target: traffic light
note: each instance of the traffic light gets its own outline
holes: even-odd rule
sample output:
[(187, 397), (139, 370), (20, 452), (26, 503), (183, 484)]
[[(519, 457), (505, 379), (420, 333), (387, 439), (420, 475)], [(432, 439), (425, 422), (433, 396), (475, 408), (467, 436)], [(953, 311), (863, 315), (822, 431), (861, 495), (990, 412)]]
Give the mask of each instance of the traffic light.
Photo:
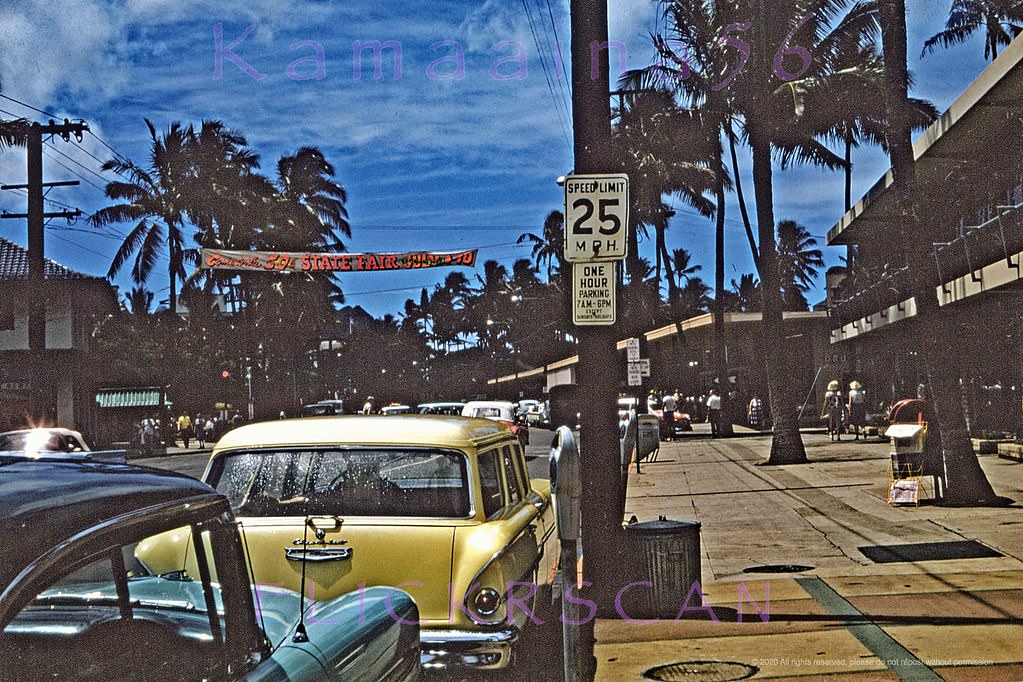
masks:
[(221, 375), (222, 379), (226, 380), (230, 379), (231, 375), (230, 371), (226, 369), (222, 370)]

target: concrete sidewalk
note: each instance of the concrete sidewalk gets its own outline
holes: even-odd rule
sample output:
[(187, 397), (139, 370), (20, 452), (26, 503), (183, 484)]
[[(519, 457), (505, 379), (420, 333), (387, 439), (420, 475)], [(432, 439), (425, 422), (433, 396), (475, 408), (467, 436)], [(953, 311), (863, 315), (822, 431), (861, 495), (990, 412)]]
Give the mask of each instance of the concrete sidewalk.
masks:
[[(647, 623), (600, 619), (596, 631), (597, 680), (675, 679), (814, 679), (832, 677), (861, 680), (1023, 680), (1023, 463), (983, 455), (979, 460), (998, 494), (1016, 501), (1009, 507), (945, 508), (930, 503), (928, 485), (919, 506), (887, 505), (889, 445), (877, 439), (833, 442), (824, 434), (804, 434), (809, 464), (765, 467), (771, 442), (768, 434), (726, 439), (701, 438), (697, 437), (663, 444), (657, 459), (631, 474), (626, 517), (701, 521), (703, 610), (694, 596), (678, 620)], [(781, 574), (768, 572), (771, 565), (802, 565), (806, 570)], [(678, 596), (679, 612), (686, 606), (688, 586)], [(650, 669), (676, 663), (684, 664), (659, 673)]]

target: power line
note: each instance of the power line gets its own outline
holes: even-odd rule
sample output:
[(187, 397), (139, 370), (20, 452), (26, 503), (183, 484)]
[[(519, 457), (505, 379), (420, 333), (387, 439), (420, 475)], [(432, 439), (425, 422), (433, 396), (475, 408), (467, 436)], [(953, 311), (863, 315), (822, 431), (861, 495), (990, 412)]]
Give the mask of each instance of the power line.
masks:
[[(48, 117), (55, 119), (64, 118), (57, 115), (38, 108), (5, 94), (0, 93), (0, 98), (6, 99), (10, 101), (25, 107)], [(13, 115), (12, 113), (7, 115)]]
[(47, 141), (45, 144), (49, 145), (49, 149), (63, 157), (88, 172), (92, 174), (104, 182), (110, 182), (110, 180), (62, 151), (51, 142)]
[(64, 170), (67, 171), (86, 184), (91, 185), (100, 191), (104, 191), (103, 188), (98, 185), (70, 167), (60, 163), (60, 161), (50, 155), (50, 161), (52, 162)]
[(533, 17), (526, 0), (522, 0), (522, 6), (526, 14), (528, 25), (536, 47), (549, 92), (553, 101), (557, 115), (569, 149), (572, 148), (571, 138), (569, 134), (566, 121), (561, 109), (560, 102), (555, 94), (550, 72), (547, 65), (542, 48), (540, 44), (534, 24)]

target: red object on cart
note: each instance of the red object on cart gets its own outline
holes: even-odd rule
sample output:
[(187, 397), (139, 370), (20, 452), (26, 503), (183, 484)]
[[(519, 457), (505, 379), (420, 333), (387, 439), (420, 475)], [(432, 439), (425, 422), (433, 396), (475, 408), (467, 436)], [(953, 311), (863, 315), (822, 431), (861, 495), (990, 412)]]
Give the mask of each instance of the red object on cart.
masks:
[(933, 421), (933, 409), (928, 401), (916, 398), (910, 398), (898, 401), (891, 408), (889, 412), (888, 419), (890, 424), (903, 423), (921, 423)]

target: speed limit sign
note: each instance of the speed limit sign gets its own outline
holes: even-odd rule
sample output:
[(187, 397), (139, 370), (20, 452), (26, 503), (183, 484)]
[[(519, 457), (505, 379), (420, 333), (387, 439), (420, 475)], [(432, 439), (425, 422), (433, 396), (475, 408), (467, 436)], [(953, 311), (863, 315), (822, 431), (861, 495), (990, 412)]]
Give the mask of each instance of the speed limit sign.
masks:
[(628, 217), (628, 176), (624, 174), (567, 175), (564, 183), (565, 195), (565, 259), (570, 262), (609, 260), (621, 260), (626, 258)]

